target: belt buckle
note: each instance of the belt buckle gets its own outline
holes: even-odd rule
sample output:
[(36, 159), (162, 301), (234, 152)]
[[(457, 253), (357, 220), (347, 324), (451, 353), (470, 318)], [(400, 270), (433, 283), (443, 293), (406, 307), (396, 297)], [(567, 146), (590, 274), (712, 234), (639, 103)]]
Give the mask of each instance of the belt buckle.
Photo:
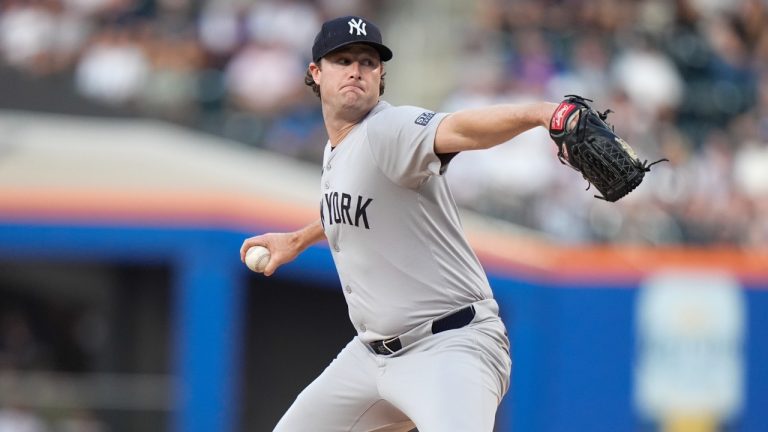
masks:
[(399, 347), (394, 350), (387, 345), (388, 344), (398, 340), (398, 336), (390, 339), (377, 341), (371, 343), (371, 346), (376, 353), (382, 355), (389, 355), (393, 354), (400, 349)]

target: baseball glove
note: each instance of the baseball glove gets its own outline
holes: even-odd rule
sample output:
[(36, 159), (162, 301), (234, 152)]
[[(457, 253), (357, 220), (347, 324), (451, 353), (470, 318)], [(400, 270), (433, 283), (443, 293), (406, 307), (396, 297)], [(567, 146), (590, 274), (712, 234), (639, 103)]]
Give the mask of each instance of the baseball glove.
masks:
[(570, 166), (582, 174), (587, 181), (598, 189), (602, 196), (595, 195), (596, 198), (614, 202), (626, 195), (637, 187), (642, 181), (646, 172), (650, 171), (650, 166), (668, 159), (664, 159), (648, 164), (647, 160), (642, 163), (628, 143), (616, 134), (613, 127), (605, 122), (610, 109), (600, 114), (589, 105), (592, 100), (574, 95), (566, 95), (552, 116), (549, 129), (550, 135), (558, 147), (558, 157), (563, 164)]

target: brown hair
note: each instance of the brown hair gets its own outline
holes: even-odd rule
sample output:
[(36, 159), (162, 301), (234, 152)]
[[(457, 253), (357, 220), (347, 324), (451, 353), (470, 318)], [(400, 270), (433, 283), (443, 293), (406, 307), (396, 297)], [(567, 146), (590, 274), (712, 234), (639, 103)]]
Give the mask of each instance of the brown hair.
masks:
[[(305, 74), (304, 81), (305, 85), (309, 86), (317, 97), (321, 98), (319, 85), (314, 81), (311, 71), (308, 66)], [(380, 96), (384, 94), (385, 86), (385, 81), (386, 71), (381, 77), (379, 89), (379, 94)], [(317, 63), (318, 68), (320, 68), (320, 62)]]

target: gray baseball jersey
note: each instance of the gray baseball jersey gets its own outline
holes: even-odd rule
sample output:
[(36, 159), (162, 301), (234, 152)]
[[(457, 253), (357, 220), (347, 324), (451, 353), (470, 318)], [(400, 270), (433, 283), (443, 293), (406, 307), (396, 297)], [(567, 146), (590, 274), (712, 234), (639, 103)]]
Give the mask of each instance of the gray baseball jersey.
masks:
[[(424, 432), (492, 431), (496, 409), (508, 387), (511, 363), (508, 338), (483, 269), (463, 236), (457, 209), (441, 171), (445, 168), (433, 149), (437, 126), (446, 116), (415, 107), (393, 107), (381, 101), (334, 150), (326, 146), (322, 179), (322, 221), (342, 283), (351, 319), (359, 333), (312, 383), (303, 390), (276, 426), (275, 432), (321, 431), (326, 432), (409, 431), (415, 427)], [(434, 319), (471, 304), (475, 313), (470, 324), (449, 331), (433, 332)], [(403, 347), (389, 354), (375, 351), (367, 343), (396, 336)]]
[(492, 297), (491, 289), (480, 263), (464, 237), (456, 205), (442, 173), (444, 167), (434, 150), (434, 138), (438, 124), (448, 115), (410, 106), (395, 107), (382, 101), (334, 149), (328, 144), (325, 149), (321, 187), (322, 193), (321, 218), (349, 308), (350, 318), (362, 341), (367, 342), (397, 336), (426, 321), (462, 306)]

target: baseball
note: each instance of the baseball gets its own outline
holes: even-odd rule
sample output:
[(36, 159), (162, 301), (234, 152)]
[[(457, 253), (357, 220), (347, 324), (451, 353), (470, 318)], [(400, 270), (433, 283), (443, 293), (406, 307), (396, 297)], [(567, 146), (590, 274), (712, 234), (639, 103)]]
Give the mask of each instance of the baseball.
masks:
[(265, 247), (261, 246), (253, 246), (247, 250), (245, 258), (245, 262), (248, 268), (255, 272), (262, 273), (265, 269), (270, 259), (270, 254), (269, 250)]

